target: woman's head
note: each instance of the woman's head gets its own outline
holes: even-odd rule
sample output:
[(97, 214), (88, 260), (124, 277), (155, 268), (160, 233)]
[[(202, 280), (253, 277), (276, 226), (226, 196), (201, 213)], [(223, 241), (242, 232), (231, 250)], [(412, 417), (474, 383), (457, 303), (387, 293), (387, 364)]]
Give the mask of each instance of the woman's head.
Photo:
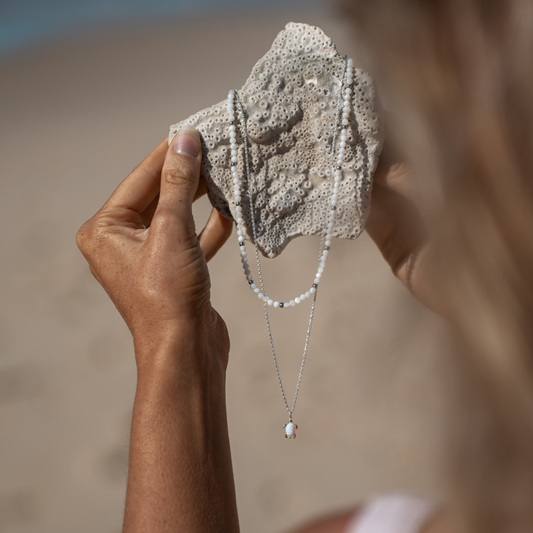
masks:
[(456, 461), (457, 482), (453, 494), (469, 527), (482, 531), (504, 531), (508, 533), (533, 530), (533, 1), (523, 0), (344, 0), (342, 7), (352, 15), (355, 36), (391, 115), (388, 136), (390, 145), (412, 165), (431, 216), (430, 229), (435, 238), (434, 272), (454, 326), (468, 394), (469, 416), (463, 419), (461, 446)]

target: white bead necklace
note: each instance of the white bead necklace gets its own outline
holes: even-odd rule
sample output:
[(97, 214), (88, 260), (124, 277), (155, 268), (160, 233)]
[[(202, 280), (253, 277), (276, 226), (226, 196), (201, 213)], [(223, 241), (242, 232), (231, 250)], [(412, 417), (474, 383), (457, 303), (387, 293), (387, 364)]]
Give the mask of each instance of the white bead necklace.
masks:
[[(330, 248), (335, 219), (339, 188), (342, 178), (342, 168), (348, 135), (347, 131), (351, 109), (353, 74), (353, 61), (347, 58), (344, 87), (341, 83), (341, 93), (343, 97), (342, 113), (340, 117), (341, 131), (335, 168), (329, 168), (326, 200), (330, 209), (324, 218), (318, 266), (312, 286), (304, 293), (290, 300), (282, 301), (275, 300), (266, 295), (258, 249), (253, 208), (248, 140), (246, 128), (246, 116), (236, 90), (231, 90), (228, 95), (227, 112), (228, 110), (231, 166), (233, 180), (237, 231), (241, 260), (245, 276), (251, 289), (263, 303), (273, 358), (281, 391), (289, 417), (289, 422), (284, 425), (286, 438), (295, 438), (298, 427), (292, 419), (300, 387), (313, 321), (317, 291), (326, 263)], [(286, 309), (296, 305), (312, 296), (313, 300), (302, 361), (293, 403), (290, 408), (283, 387), (276, 356), (267, 307)], [(251, 226), (260, 283), (258, 288), (252, 279), (244, 238), (244, 220), (241, 202), (243, 190), (241, 175), (238, 166), (238, 153), (235, 102), (238, 108), (241, 133), (244, 151), (244, 171), (250, 208)], [(339, 110), (337, 110), (337, 120), (332, 142), (330, 167), (333, 167), (339, 117)], [(330, 197), (331, 184), (330, 180), (332, 172), (334, 176), (333, 190)]]

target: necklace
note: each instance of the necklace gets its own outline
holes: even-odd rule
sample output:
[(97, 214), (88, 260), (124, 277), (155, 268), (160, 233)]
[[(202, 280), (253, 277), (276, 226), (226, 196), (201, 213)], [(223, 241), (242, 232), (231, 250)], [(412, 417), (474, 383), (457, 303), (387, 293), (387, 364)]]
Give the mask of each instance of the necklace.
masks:
[[(282, 301), (274, 300), (267, 295), (263, 278), (256, 235), (255, 219), (253, 209), (252, 178), (250, 169), (249, 142), (246, 127), (246, 114), (237, 91), (233, 90), (229, 92), (227, 105), (229, 128), (231, 166), (237, 214), (237, 235), (244, 274), (251, 289), (263, 303), (270, 344), (278, 381), (289, 418), (288, 423), (283, 425), (286, 438), (295, 438), (298, 427), (292, 420), (301, 384), (310, 338), (316, 304), (318, 286), (325, 268), (330, 249), (332, 234), (335, 223), (335, 214), (339, 189), (342, 178), (342, 167), (344, 158), (351, 107), (353, 75), (353, 60), (346, 59), (345, 80), (341, 83), (342, 111), (337, 107), (335, 129), (332, 139), (326, 198), (326, 205), (330, 208), (325, 210), (319, 254), (318, 266), (314, 281), (309, 290), (293, 299)], [(288, 309), (312, 297), (312, 302), (309, 322), (297, 384), (292, 405), (290, 408), (283, 386), (274, 345), (269, 316), (268, 307)], [(243, 185), (238, 166), (237, 130), (235, 107), (237, 107), (244, 152), (244, 171), (246, 182), (250, 213), (251, 226), (260, 285), (258, 288), (253, 281), (244, 240), (244, 220), (242, 207)], [(339, 118), (340, 113), (341, 132), (338, 144), (336, 164), (333, 171)], [(330, 195), (332, 173), (334, 177), (334, 184)]]

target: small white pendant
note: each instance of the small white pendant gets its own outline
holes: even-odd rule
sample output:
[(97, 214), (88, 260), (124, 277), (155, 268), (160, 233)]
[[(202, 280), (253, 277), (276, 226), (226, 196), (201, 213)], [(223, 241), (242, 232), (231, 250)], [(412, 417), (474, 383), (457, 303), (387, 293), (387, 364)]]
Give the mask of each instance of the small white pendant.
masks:
[(288, 439), (296, 438), (296, 430), (298, 429), (298, 425), (294, 424), (291, 420), (289, 423), (282, 425), (285, 429), (285, 438), (290, 438)]

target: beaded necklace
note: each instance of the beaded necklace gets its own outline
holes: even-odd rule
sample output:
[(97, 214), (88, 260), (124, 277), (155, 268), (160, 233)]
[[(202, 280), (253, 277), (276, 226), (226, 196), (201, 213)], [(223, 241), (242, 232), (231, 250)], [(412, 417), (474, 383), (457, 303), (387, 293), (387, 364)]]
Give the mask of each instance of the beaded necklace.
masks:
[[(263, 303), (271, 349), (279, 384), (289, 419), (288, 423), (283, 425), (286, 438), (295, 438), (298, 427), (292, 420), (300, 387), (311, 333), (319, 283), (325, 268), (330, 249), (339, 189), (343, 177), (342, 168), (348, 135), (347, 131), (351, 111), (353, 72), (353, 61), (347, 58), (344, 83), (341, 83), (342, 109), (337, 109), (335, 131), (332, 142), (330, 168), (327, 187), (326, 201), (329, 208), (325, 213), (322, 229), (318, 266), (314, 281), (308, 291), (292, 299), (283, 301), (275, 300), (266, 295), (257, 242), (252, 193), (252, 177), (250, 169), (249, 142), (246, 127), (246, 114), (236, 90), (231, 90), (228, 95), (227, 106), (229, 125), (231, 167), (236, 205), (235, 209), (238, 241), (244, 274), (251, 289), (257, 297)], [(277, 360), (269, 318), (268, 308), (288, 309), (312, 297), (312, 303), (309, 322), (300, 370), (292, 406), (290, 407), (284, 390)], [(241, 200), (244, 193), (248, 193), (252, 234), (260, 284), (259, 288), (253, 281), (244, 240), (245, 228)], [(241, 137), (243, 141), (244, 159), (245, 191), (238, 164), (237, 129), (235, 107), (237, 107)], [(340, 110), (341, 130), (337, 151), (337, 157), (334, 164)], [(334, 178), (333, 187), (331, 191), (331, 177), (332, 173)]]

